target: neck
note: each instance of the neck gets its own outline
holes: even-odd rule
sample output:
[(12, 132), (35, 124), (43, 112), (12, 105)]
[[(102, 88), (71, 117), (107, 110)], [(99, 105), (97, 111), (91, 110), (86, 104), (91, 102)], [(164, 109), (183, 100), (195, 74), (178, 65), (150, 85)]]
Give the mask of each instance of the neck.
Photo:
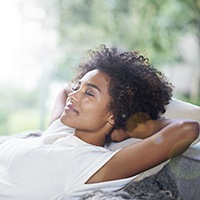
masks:
[[(106, 141), (106, 135), (108, 134), (97, 132), (89, 132), (85, 131), (75, 130), (75, 131), (74, 135), (85, 142), (93, 145), (100, 146), (104, 146)], [(111, 131), (107, 132), (108, 133)]]

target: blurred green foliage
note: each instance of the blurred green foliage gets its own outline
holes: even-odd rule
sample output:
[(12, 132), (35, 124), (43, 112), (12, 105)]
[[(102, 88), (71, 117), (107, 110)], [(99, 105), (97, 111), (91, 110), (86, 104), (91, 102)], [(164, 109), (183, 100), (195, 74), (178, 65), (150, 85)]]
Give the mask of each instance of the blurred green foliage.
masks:
[[(197, 37), (200, 45), (200, 0), (169, 0), (165, 1), (157, 0), (81, 0), (33, 0), (37, 6), (42, 8), (46, 13), (46, 18), (42, 19), (40, 23), (46, 27), (50, 27), (54, 29), (58, 35), (58, 46), (59, 56), (56, 57), (53, 70), (49, 74), (49, 78), (51, 82), (68, 80), (73, 76), (69, 69), (77, 65), (80, 59), (80, 54), (89, 48), (97, 46), (102, 43), (109, 45), (115, 45), (130, 50), (140, 50), (148, 57), (155, 66), (159, 67), (166, 63), (184, 62), (184, 58), (178, 49), (179, 40), (185, 35), (189, 34)], [(12, 88), (12, 93), (10, 87), (0, 91), (0, 134), (13, 133), (17, 131), (21, 131), (26, 128), (31, 129), (39, 126), (40, 113), (38, 109), (42, 109), (40, 104), (41, 102), (40, 91), (36, 88), (32, 91), (21, 91), (20, 89)]]
[[(38, 127), (39, 122), (37, 122), (37, 126), (34, 126), (39, 119), (40, 119), (39, 114), (36, 114), (38, 105), (38, 96), (37, 91), (29, 91), (21, 90), (20, 88), (16, 88), (7, 86), (8, 87), (5, 87), (1, 88), (0, 95), (0, 135), (2, 134), (15, 133), (23, 131), (27, 129)], [(35, 118), (33, 121), (33, 116), (35, 116)], [(19, 124), (19, 122), (21, 118), (21, 122)], [(31, 126), (29, 125), (32, 124)]]
[(101, 43), (113, 44), (115, 45), (124, 47), (131, 50), (136, 49), (147, 51), (149, 55), (148, 55), (155, 63), (171, 62), (180, 59), (180, 55), (177, 51), (177, 43), (180, 37), (186, 33), (195, 34), (199, 37), (200, 35), (200, 0), (170, 0), (166, 1), (150, 0), (136, 1), (138, 0), (109, 0), (105, 1), (89, 0), (76, 0), (72, 1), (66, 0), (60, 0), (58, 1), (54, 1), (54, 12), (56, 13), (57, 21), (57, 28), (60, 35), (60, 47), (64, 49), (69, 49), (68, 46), (72, 44), (73, 46), (70, 50), (71, 53), (77, 53), (78, 48), (88, 47), (95, 46)]

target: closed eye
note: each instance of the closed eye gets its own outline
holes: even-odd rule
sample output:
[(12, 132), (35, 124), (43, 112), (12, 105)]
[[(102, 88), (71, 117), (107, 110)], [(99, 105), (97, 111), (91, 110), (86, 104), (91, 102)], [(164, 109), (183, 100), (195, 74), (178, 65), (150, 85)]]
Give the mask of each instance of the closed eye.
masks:
[(88, 96), (93, 96), (94, 98), (94, 95), (92, 91), (90, 90), (92, 89), (87, 89), (89, 90), (86, 90), (85, 94), (90, 95)]
[(95, 85), (90, 83), (82, 84), (81, 81), (78, 81), (74, 87), (72, 87), (73, 92), (74, 91), (77, 91), (81, 89), (85, 94), (90, 96), (95, 97), (95, 95), (96, 91), (93, 90), (96, 90), (100, 92), (100, 89)]

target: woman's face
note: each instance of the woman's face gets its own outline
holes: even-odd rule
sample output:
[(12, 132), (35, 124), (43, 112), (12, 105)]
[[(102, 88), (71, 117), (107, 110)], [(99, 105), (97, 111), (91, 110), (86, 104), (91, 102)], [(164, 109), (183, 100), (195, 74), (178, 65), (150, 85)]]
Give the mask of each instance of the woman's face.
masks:
[(73, 91), (68, 96), (64, 110), (61, 116), (61, 122), (66, 125), (76, 129), (76, 130), (90, 132), (97, 132), (105, 129), (105, 127), (113, 126), (113, 116), (109, 108), (110, 97), (108, 93), (108, 89), (110, 80), (108, 76), (102, 72), (98, 70), (92, 70), (83, 76), (77, 83)]

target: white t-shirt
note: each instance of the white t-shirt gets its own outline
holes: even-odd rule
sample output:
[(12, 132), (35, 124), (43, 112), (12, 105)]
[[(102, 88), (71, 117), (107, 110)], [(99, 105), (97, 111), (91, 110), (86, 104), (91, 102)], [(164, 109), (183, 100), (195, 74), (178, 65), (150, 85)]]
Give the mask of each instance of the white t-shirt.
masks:
[(56, 120), (45, 132), (43, 136), (38, 138), (20, 139), (14, 139), (8, 140), (0, 144), (0, 200), (74, 200), (78, 199), (83, 195), (88, 192), (95, 189), (100, 189), (104, 191), (113, 191), (121, 188), (131, 181), (134, 177), (131, 178), (92, 184), (85, 184), (88, 179), (116, 154), (118, 150), (114, 151), (101, 147), (96, 146), (86, 143), (72, 134), (74, 130), (61, 124), (60, 120)]

